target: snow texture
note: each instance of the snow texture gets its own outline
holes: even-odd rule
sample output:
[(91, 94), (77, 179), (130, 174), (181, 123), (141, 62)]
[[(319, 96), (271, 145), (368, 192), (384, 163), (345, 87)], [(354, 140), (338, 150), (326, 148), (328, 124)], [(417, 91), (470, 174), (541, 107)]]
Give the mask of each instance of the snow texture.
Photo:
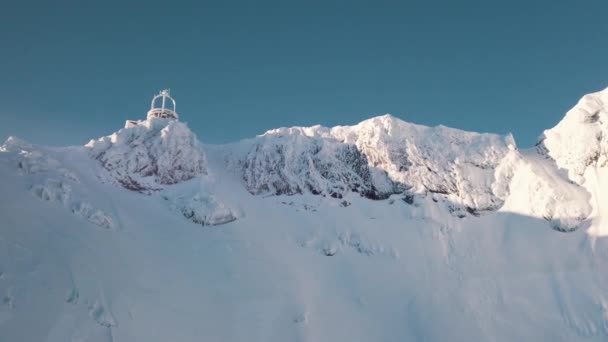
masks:
[(584, 182), (582, 177), (588, 167), (608, 167), (608, 88), (600, 92), (584, 96), (574, 108), (567, 112), (566, 116), (553, 128), (545, 131), (540, 143), (548, 155), (556, 161), (558, 167), (568, 170), (571, 179), (579, 183)]
[(174, 189), (169, 189), (162, 193), (162, 197), (168, 204), (170, 209), (181, 214), (186, 218), (197, 224), (205, 226), (212, 226), (225, 224), (236, 220), (239, 215), (238, 211), (234, 209), (219, 199), (201, 184), (199, 187), (194, 184), (186, 184), (188, 185)]
[(289, 195), (307, 193), (328, 195), (339, 199), (348, 192), (357, 192), (368, 198), (384, 198), (397, 190), (383, 172), (376, 177), (384, 181), (381, 187), (377, 186), (378, 182), (374, 182), (373, 171), (369, 166), (366, 158), (354, 145), (341, 143), (332, 138), (328, 139), (304, 135), (298, 130), (294, 130), (288, 134), (272, 133), (260, 137), (252, 144), (251, 149), (242, 162), (243, 178), (247, 189), (253, 194), (260, 194)]
[(184, 123), (152, 118), (80, 147), (44, 147), (9, 138), (0, 151), (0, 341), (389, 341), (605, 341), (608, 337), (608, 226), (608, 167), (606, 163), (606, 91), (586, 96), (555, 128), (546, 131), (537, 148), (518, 150), (512, 137), (409, 124), (386, 114), (353, 126), (280, 128), (251, 139), (228, 145), (202, 145)]
[(545, 131), (539, 143), (539, 150), (543, 153), (554, 159), (558, 167), (567, 170), (570, 179), (586, 188), (590, 194), (593, 207), (592, 217), (595, 217), (589, 231), (596, 236), (608, 236), (608, 194), (607, 190), (608, 184), (608, 88), (602, 91), (584, 96), (575, 107), (568, 111), (563, 119), (553, 128)]
[(101, 162), (104, 168), (109, 171), (115, 180), (127, 189), (139, 191), (160, 190), (164, 185), (178, 183), (207, 173), (205, 156), (202, 147), (195, 134), (190, 131), (185, 124), (174, 120), (155, 118), (151, 118), (131, 127), (123, 129), (109, 136), (90, 141), (86, 146), (90, 151), (90, 155)]
[(584, 188), (569, 181), (566, 175), (555, 167), (554, 162), (544, 158), (533, 151), (526, 154), (513, 150), (503, 160), (497, 171), (497, 180), (494, 184), (494, 193), (506, 201), (500, 211), (508, 211), (544, 219), (550, 222), (552, 227), (557, 230), (567, 232), (577, 229), (590, 214), (592, 209), (589, 203), (590, 195)]
[(467, 132), (441, 126), (432, 128), (408, 123), (389, 115), (383, 115), (363, 122), (357, 125), (328, 128), (321, 126), (282, 128), (269, 131), (255, 140), (242, 164), (245, 186), (252, 194), (296, 194), (305, 192), (341, 198), (348, 192), (357, 192), (366, 198), (383, 199), (407, 189), (416, 193), (432, 192), (448, 195), (449, 199), (465, 207), (477, 210), (495, 210), (503, 203), (491, 190), (495, 169), (506, 154), (510, 145), (514, 145), (513, 137)]

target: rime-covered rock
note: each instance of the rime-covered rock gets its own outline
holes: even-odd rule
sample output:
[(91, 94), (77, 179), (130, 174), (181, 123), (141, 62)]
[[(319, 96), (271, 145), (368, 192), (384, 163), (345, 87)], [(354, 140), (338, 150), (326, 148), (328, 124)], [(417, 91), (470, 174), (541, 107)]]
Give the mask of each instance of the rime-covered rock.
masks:
[(554, 161), (557, 168), (566, 170), (569, 178), (586, 189), (590, 196), (589, 202), (594, 207), (589, 217), (593, 219), (589, 232), (596, 236), (608, 236), (608, 193), (605, 189), (608, 189), (608, 88), (602, 91), (586, 95), (575, 105), (555, 127), (545, 131), (537, 147), (540, 153), (549, 157)]
[(570, 178), (579, 183), (583, 182), (582, 176), (589, 167), (604, 167), (608, 165), (608, 88), (602, 91), (586, 95), (574, 106), (556, 126), (545, 131), (539, 143), (539, 149), (556, 161), (558, 167), (568, 170)]
[(512, 137), (493, 134), (481, 134), (443, 127), (429, 127), (407, 123), (388, 114), (367, 120), (353, 126), (341, 126), (330, 128), (320, 126), (281, 128), (269, 131), (255, 140), (243, 163), (243, 177), (247, 188), (251, 193), (291, 194), (305, 192), (328, 194), (341, 197), (346, 191), (356, 191), (367, 197), (377, 199), (409, 189), (416, 193), (430, 192), (443, 194), (456, 203), (475, 210), (491, 210), (500, 207), (502, 200), (491, 192), (495, 169), (508, 151), (508, 146), (515, 144)]
[(205, 226), (212, 226), (225, 224), (237, 220), (238, 214), (231, 208), (211, 194), (202, 192), (197, 192), (193, 193), (168, 193), (163, 195), (163, 199), (168, 202), (170, 208), (175, 211), (180, 213), (187, 219), (197, 224)]
[[(354, 145), (342, 143), (332, 138), (321, 138), (304, 134), (299, 129), (294, 129), (285, 135), (281, 130), (269, 132), (258, 138), (252, 145), (242, 163), (243, 180), (248, 191), (254, 194), (260, 194), (291, 195), (304, 193), (321, 194), (341, 198), (347, 191), (357, 192), (368, 198), (383, 198), (394, 192), (395, 187), (383, 171), (370, 168), (367, 158)], [(381, 178), (383, 182), (376, 181)]]
[(201, 145), (196, 136), (184, 123), (173, 120), (153, 118), (141, 122), (137, 125), (123, 129), (109, 136), (90, 141), (86, 146), (89, 150), (89, 154), (105, 168), (117, 182), (126, 188), (138, 191), (159, 190), (165, 185), (179, 183), (207, 173), (206, 158)]

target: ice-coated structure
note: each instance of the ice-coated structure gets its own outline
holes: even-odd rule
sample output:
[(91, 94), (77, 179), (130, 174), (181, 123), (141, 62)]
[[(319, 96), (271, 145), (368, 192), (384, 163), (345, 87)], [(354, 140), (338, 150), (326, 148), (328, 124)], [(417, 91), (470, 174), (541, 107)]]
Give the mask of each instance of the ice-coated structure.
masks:
[[(164, 89), (154, 96), (151, 102), (150, 110), (147, 113), (147, 119), (158, 118), (168, 119), (179, 120), (179, 116), (176, 111), (176, 101), (171, 97), (169, 89)], [(125, 124), (125, 128), (132, 127), (139, 124), (140, 122), (136, 120), (127, 120)], [(168, 107), (172, 104), (172, 108)]]

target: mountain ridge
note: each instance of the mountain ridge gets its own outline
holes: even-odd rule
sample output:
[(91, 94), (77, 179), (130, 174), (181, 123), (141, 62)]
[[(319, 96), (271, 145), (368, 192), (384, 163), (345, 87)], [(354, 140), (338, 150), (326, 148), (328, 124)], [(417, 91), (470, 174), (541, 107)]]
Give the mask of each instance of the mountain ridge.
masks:
[[(558, 230), (570, 231), (577, 228), (589, 215), (591, 208), (580, 199), (586, 196), (579, 161), (575, 170), (569, 161), (575, 155), (562, 152), (572, 148), (559, 145), (560, 131), (575, 124), (577, 129), (566, 129), (569, 138), (575, 134), (582, 143), (588, 132), (579, 125), (594, 125), (593, 131), (599, 144), (591, 154), (602, 166), (608, 154), (602, 140), (606, 136), (604, 99), (608, 89), (586, 96), (552, 129), (546, 130), (536, 148), (522, 154), (518, 152), (513, 136), (471, 132), (439, 125), (432, 127), (407, 122), (389, 114), (373, 117), (351, 126), (326, 127), (319, 125), (307, 127), (284, 127), (273, 129), (255, 137), (230, 144), (212, 146), (202, 144), (184, 123), (166, 119), (152, 118), (122, 129), (111, 135), (90, 141), (85, 147), (92, 158), (98, 160), (107, 172), (101, 172), (99, 178), (139, 192), (160, 191), (169, 185), (207, 175), (206, 149), (212, 148), (227, 167), (219, 172), (236, 172), (246, 190), (253, 195), (293, 195), (307, 193), (341, 199), (352, 191), (370, 199), (379, 200), (400, 194), (407, 197), (432, 195), (450, 203), (450, 211), (459, 217), (500, 210), (511, 194), (510, 181), (522, 167), (537, 177), (547, 166), (538, 166), (536, 154), (555, 160), (555, 167), (569, 169), (567, 177), (552, 171), (551, 181), (542, 180), (526, 181), (527, 185), (536, 187), (528, 198), (528, 208), (510, 209), (547, 219)], [(539, 188), (566, 200), (554, 203), (533, 193), (539, 193)], [(570, 190), (554, 192), (558, 187)], [(582, 187), (569, 185), (570, 180)], [(195, 211), (185, 210), (193, 217)], [(570, 158), (563, 162), (563, 154)]]
[[(352, 126), (283, 128), (228, 145), (206, 145), (182, 122), (161, 119), (145, 120), (81, 147), (48, 147), (35, 145), (10, 137), (0, 151), (0, 341), (81, 341), (104, 342), (147, 341), (407, 341), (533, 340), (605, 341), (608, 331), (608, 253), (606, 195), (608, 168), (604, 160), (607, 112), (603, 93), (573, 109), (534, 148), (518, 150), (513, 137), (410, 124), (390, 116), (377, 117)], [(572, 146), (573, 142), (589, 142), (584, 147)]]

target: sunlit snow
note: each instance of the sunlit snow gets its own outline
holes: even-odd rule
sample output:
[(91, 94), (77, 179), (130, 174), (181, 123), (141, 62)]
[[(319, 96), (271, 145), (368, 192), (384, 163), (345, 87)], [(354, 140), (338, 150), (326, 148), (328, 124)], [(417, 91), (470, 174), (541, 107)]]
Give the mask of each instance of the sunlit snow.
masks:
[(230, 145), (203, 145), (183, 122), (159, 118), (138, 121), (113, 134), (76, 147), (44, 147), (10, 137), (0, 150), (0, 341), (543, 341), (605, 341), (608, 337), (608, 236), (607, 91), (586, 96), (556, 127), (546, 131), (537, 147), (519, 151), (512, 137), (411, 124), (386, 114), (353, 126), (280, 128)]

